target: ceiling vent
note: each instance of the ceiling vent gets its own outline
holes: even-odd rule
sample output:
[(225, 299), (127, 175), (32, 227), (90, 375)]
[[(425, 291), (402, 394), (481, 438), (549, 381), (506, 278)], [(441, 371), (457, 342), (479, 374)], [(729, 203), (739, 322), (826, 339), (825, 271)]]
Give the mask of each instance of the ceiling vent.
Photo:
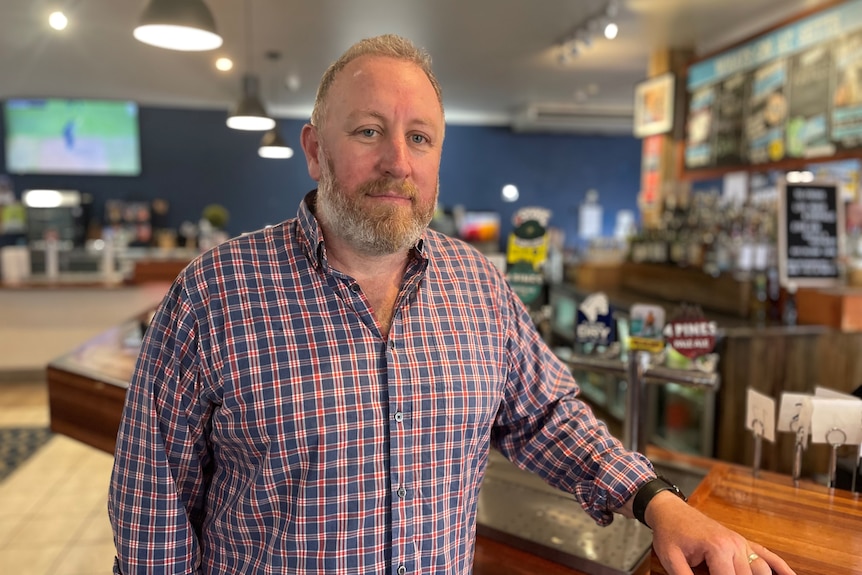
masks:
[(633, 135), (633, 111), (629, 108), (588, 106), (569, 104), (529, 104), (515, 113), (510, 128), (516, 132), (550, 132), (622, 135)]

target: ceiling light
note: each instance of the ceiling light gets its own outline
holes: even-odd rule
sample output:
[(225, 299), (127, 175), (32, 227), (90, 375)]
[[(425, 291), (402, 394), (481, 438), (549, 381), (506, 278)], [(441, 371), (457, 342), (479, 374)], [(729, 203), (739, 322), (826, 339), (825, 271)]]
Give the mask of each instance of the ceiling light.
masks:
[[(569, 45), (577, 42), (584, 48), (591, 47), (594, 37), (601, 33), (608, 39), (614, 39), (619, 32), (618, 25), (611, 20), (620, 12), (617, 0), (608, 0), (603, 9), (578, 22), (563, 36), (555, 42), (563, 51)], [(569, 57), (560, 54), (561, 61)]]
[(294, 151), (286, 143), (282, 138), (277, 128), (277, 126), (264, 134), (258, 152), (260, 157), (270, 159), (286, 159), (290, 158), (294, 155)]
[(218, 70), (223, 71), (230, 71), (233, 67), (233, 61), (229, 58), (225, 57), (221, 57), (216, 60), (215, 65)]
[(65, 29), (68, 24), (68, 20), (64, 13), (59, 11), (55, 11), (49, 15), (49, 25), (54, 29), (59, 31)]
[(276, 124), (275, 120), (269, 117), (259, 96), (259, 79), (252, 74), (253, 52), (252, 47), (253, 25), (253, 19), (251, 2), (247, 0), (244, 3), (244, 12), (243, 17), (245, 28), (246, 56), (247, 60), (246, 71), (243, 77), (242, 92), (241, 98), (230, 114), (226, 122), (228, 127), (233, 129), (253, 131), (265, 131), (274, 128)]
[(504, 202), (514, 202), (518, 200), (519, 196), (519, 192), (518, 187), (512, 184), (508, 184), (502, 187), (501, 193), (501, 197)]
[(223, 39), (217, 33), (213, 16), (202, 0), (151, 0), (140, 17), (139, 25), (134, 29), (134, 37), (141, 42), (162, 48), (184, 51), (202, 51), (215, 49), (222, 45)]
[(227, 119), (227, 126), (233, 129), (253, 131), (262, 131), (269, 130), (275, 127), (275, 120), (269, 117), (258, 95), (258, 78), (247, 73), (243, 78), (243, 94), (239, 102)]

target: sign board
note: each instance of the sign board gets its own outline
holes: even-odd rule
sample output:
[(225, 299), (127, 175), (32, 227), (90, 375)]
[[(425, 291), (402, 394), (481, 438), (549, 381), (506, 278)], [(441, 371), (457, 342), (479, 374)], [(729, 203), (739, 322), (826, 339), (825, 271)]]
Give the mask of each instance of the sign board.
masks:
[(819, 182), (793, 183), (782, 180), (779, 184), (778, 262), (782, 286), (792, 282), (801, 287), (834, 285), (840, 283), (839, 250), (844, 232), (843, 201), (840, 197), (839, 187), (835, 183)]
[(862, 94), (858, 78), (859, 52), (862, 47), (862, 2), (848, 0), (800, 17), (690, 66), (686, 78), (688, 100), (684, 159), (687, 170), (728, 166), (757, 166), (790, 159), (828, 158), (842, 151), (856, 151), (862, 148)]

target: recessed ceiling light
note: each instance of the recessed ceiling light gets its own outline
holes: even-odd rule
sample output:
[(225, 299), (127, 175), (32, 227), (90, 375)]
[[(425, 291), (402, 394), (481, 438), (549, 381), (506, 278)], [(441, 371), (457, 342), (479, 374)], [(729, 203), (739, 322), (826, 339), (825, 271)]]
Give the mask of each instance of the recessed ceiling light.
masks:
[(49, 24), (53, 29), (58, 30), (64, 30), (68, 24), (68, 20), (64, 13), (59, 11), (55, 11), (49, 15)]
[(223, 71), (230, 71), (233, 67), (233, 61), (229, 58), (225, 57), (217, 58), (215, 65), (218, 70)]
[(619, 30), (617, 24), (611, 22), (606, 25), (604, 31), (604, 35), (607, 39), (611, 40), (616, 38), (618, 34)]

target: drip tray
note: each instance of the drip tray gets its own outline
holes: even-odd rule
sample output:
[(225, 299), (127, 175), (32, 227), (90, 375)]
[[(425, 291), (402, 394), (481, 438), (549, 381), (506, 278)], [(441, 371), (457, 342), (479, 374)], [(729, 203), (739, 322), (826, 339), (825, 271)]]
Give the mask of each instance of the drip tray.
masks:
[(573, 496), (549, 486), (537, 476), (516, 467), (497, 452), (492, 450), (485, 478), (479, 495), (477, 532), (481, 535), (565, 565), (589, 575), (632, 575), (648, 558), (652, 540), (652, 532), (636, 520), (617, 515), (610, 526), (600, 527), (583, 510)]
[[(479, 534), (539, 556), (571, 567), (589, 575), (632, 575), (648, 560), (652, 541), (652, 532), (636, 520), (617, 515), (609, 527), (599, 527), (583, 510), (573, 496), (549, 486), (535, 474), (519, 469), (495, 450), (491, 450), (485, 478), (479, 495), (477, 529)], [(654, 469), (682, 488), (685, 493), (692, 494), (709, 470), (671, 461), (652, 460)]]

